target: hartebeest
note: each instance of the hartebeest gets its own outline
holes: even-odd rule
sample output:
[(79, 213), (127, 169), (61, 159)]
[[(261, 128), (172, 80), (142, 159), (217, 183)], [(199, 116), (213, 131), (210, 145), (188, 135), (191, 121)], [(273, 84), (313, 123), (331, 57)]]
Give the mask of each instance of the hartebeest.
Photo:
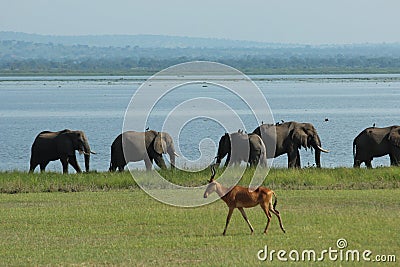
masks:
[[(229, 208), (229, 211), (226, 220), (226, 224), (222, 235), (225, 235), (232, 214), (234, 209), (238, 208), (253, 234), (254, 230), (246, 215), (244, 208), (248, 208), (260, 205), (267, 217), (267, 223), (264, 232), (266, 235), (271, 219), (271, 212), (277, 216), (279, 221), (280, 227), (285, 234), (285, 230), (283, 226), (279, 211), (276, 210), (277, 200), (276, 194), (271, 189), (264, 187), (259, 187), (253, 191), (250, 191), (249, 188), (240, 186), (235, 186), (228, 188), (221, 185), (221, 184), (214, 180), (215, 174), (215, 169), (213, 165), (211, 168), (212, 174), (208, 185), (204, 194), (204, 198), (207, 198), (209, 194), (216, 192), (222, 200), (226, 203)], [(275, 198), (274, 204), (272, 201), (273, 195)]]

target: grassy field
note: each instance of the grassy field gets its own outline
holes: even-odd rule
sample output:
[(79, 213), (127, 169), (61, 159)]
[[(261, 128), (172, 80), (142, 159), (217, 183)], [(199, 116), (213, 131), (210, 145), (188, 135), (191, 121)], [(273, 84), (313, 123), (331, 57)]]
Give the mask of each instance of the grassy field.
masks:
[[(181, 208), (169, 206), (154, 200), (137, 187), (129, 173), (116, 174), (98, 173), (62, 175), (53, 173), (33, 174), (18, 172), (0, 173), (0, 208), (0, 265), (126, 265), (182, 266), (194, 265), (231, 266), (254, 265), (282, 265), (275, 254), (272, 262), (258, 260), (257, 253), (268, 245), (268, 251), (315, 250), (317, 259), (323, 250), (338, 249), (335, 242), (340, 238), (347, 239), (348, 247), (340, 251), (344, 253), (348, 250), (372, 251), (370, 257), (373, 261), (376, 255), (395, 255), (400, 258), (400, 181), (400, 168), (381, 168), (371, 170), (335, 169), (271, 170), (265, 182), (276, 191), (279, 197), (278, 205), (287, 233), (283, 235), (274, 216), (267, 236), (262, 234), (267, 219), (259, 207), (246, 210), (256, 234), (251, 235), (239, 212), (235, 210), (225, 238), (222, 234), (228, 209), (222, 201), (196, 208)], [(210, 173), (189, 174), (182, 172), (168, 172), (164, 175), (180, 180), (180, 184), (191, 185), (205, 184)], [(334, 264), (325, 253), (325, 260), (315, 264), (328, 266), (337, 265), (376, 265), (376, 262), (348, 262), (337, 260)], [(147, 175), (142, 171), (135, 175)], [(300, 260), (300, 264), (311, 264)]]
[[(364, 168), (359, 169), (347, 168), (323, 169), (310, 168), (300, 169), (271, 169), (264, 182), (264, 185), (276, 189), (378, 189), (389, 189), (400, 188), (400, 168), (395, 168), (384, 167), (369, 170)], [(9, 172), (0, 172), (0, 193), (19, 193), (42, 192), (70, 192), (93, 191), (103, 191), (129, 189), (127, 190), (138, 188), (130, 172), (117, 173), (99, 172), (92, 172), (88, 173), (64, 175), (60, 173), (50, 173), (52, 172), (27, 174), (26, 172), (11, 171)], [(207, 169), (201, 172), (167, 171), (160, 172), (166, 179), (176, 184), (187, 186), (197, 186), (206, 184), (210, 176), (210, 170)], [(253, 172), (250, 170), (244, 174), (240, 184), (247, 185)], [(147, 175), (152, 175), (143, 171), (135, 171), (134, 176), (145, 180)], [(221, 174), (224, 170), (220, 169), (217, 173)]]

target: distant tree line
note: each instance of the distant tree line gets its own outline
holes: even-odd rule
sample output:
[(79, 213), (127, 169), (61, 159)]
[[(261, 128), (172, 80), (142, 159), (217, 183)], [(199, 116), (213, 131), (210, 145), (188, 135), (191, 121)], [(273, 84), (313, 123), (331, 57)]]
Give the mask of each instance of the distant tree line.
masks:
[(210, 60), (226, 64), (249, 74), (267, 74), (310, 73), (348, 73), (352, 72), (356, 73), (367, 72), (372, 73), (393, 72), (397, 73), (400, 72), (400, 58), (395, 59), (391, 58), (377, 58), (371, 59), (362, 57), (346, 59), (331, 58), (327, 59), (290, 57), (289, 59), (273, 58), (265, 58), (251, 57), (235, 59), (223, 58), (225, 59), (202, 58), (178, 57), (167, 59), (143, 58), (138, 59), (132, 58), (99, 59), (91, 58), (76, 60), (68, 60), (58, 61), (43, 59), (26, 59), (7, 61), (0, 61), (0, 73), (5, 74), (42, 74), (46, 73), (51, 74), (101, 74), (114, 75), (123, 74), (128, 75), (153, 73), (160, 70), (176, 64), (196, 60)]
[(236, 48), (232, 49), (226, 48), (144, 48), (128, 46), (124, 47), (93, 47), (85, 45), (78, 45), (68, 46), (50, 43), (44, 44), (19, 41), (7, 41), (0, 41), (0, 74), (41, 74), (46, 73), (53, 74), (131, 74), (152, 73), (175, 64), (196, 60), (205, 60), (214, 61), (229, 65), (249, 74), (257, 73), (327, 73), (370, 72), (400, 72), (400, 45), (351, 46), (347, 47), (336, 46), (328, 47), (310, 47), (306, 46), (285, 48)]

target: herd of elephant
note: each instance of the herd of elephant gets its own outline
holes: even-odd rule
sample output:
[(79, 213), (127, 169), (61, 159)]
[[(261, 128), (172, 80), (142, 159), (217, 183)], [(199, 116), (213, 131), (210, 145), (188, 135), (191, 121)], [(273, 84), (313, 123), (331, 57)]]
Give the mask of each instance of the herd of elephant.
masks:
[[(320, 157), (322, 152), (329, 152), (322, 148), (321, 141), (314, 126), (310, 123), (285, 122), (274, 124), (262, 124), (249, 134), (239, 131), (231, 134), (225, 133), (220, 139), (215, 164), (220, 165), (222, 159), (227, 155), (225, 166), (229, 164), (239, 164), (243, 161), (253, 166), (260, 164), (266, 166), (268, 158), (273, 158), (287, 153), (289, 168), (301, 168), (299, 151), (301, 147), (313, 149), (315, 153), (315, 163), (317, 167), (321, 167)], [(111, 146), (111, 158), (109, 171), (123, 171), (126, 165), (130, 162), (144, 161), (147, 170), (151, 170), (154, 161), (161, 168), (167, 168), (163, 158), (163, 154), (169, 154), (172, 169), (175, 165), (175, 159), (176, 155), (173, 140), (168, 133), (149, 130), (144, 132), (128, 131), (121, 134), (114, 140)], [(81, 169), (76, 159), (75, 150), (84, 155), (86, 172), (89, 171), (90, 154), (96, 154), (90, 148), (85, 132), (66, 129), (58, 132), (45, 131), (38, 134), (31, 147), (30, 173), (39, 165), (42, 172), (50, 161), (60, 160), (63, 168), (63, 173), (68, 173), (68, 163), (79, 173)], [(353, 140), (353, 147), (354, 167), (359, 167), (363, 162), (368, 168), (372, 167), (371, 162), (374, 157), (389, 155), (391, 166), (400, 166), (400, 126), (390, 126), (383, 128), (371, 127), (364, 130)]]

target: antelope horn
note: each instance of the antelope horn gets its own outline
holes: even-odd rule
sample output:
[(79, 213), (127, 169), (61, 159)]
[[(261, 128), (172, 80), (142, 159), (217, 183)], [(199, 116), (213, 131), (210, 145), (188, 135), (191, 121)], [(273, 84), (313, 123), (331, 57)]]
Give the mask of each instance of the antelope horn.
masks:
[(214, 165), (211, 165), (211, 170), (212, 174), (210, 178), (209, 183), (211, 183), (214, 179), (216, 173)]
[(321, 151), (325, 153), (329, 153), (329, 151), (325, 149), (324, 149), (321, 147), (317, 145), (317, 148)]

